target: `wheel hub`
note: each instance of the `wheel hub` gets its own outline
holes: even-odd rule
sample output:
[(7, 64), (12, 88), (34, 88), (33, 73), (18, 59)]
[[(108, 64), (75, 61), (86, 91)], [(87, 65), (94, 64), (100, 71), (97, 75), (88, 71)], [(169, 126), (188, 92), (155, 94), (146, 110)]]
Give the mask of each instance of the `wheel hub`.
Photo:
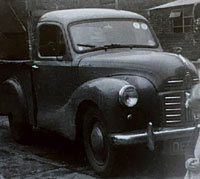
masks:
[(91, 145), (95, 153), (102, 154), (104, 151), (104, 139), (103, 134), (100, 128), (96, 126), (95, 126), (92, 131), (91, 134)]

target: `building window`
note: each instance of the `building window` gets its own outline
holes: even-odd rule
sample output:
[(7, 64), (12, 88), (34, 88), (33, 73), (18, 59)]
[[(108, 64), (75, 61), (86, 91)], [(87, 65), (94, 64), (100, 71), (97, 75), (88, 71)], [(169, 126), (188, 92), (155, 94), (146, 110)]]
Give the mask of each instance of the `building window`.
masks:
[(172, 10), (169, 17), (172, 21), (172, 24), (173, 32), (178, 33), (182, 33), (191, 32), (193, 28), (193, 20), (194, 18), (192, 14), (192, 9), (188, 8), (189, 9), (180, 9)]

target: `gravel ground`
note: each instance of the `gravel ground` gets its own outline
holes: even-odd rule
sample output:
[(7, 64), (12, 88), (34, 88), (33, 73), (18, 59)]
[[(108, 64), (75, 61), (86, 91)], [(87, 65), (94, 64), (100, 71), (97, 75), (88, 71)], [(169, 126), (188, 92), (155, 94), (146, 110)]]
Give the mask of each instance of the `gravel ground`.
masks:
[[(31, 144), (27, 146), (24, 146), (17, 143), (11, 137), (8, 125), (8, 121), (6, 117), (1, 117), (0, 120), (0, 179), (42, 179), (40, 178), (49, 179), (80, 179), (85, 178), (90, 179), (95, 178), (99, 178), (89, 166), (84, 154), (77, 145), (61, 137), (54, 134), (38, 130), (35, 129)], [(174, 157), (170, 158), (166, 157), (159, 157), (155, 154), (151, 154), (143, 153), (143, 157), (137, 159), (129, 154), (125, 155), (124, 163), (120, 163), (121, 167), (116, 178), (120, 179), (122, 178), (127, 179), (131, 178), (136, 179), (182, 179), (185, 172), (184, 167), (184, 160)]]

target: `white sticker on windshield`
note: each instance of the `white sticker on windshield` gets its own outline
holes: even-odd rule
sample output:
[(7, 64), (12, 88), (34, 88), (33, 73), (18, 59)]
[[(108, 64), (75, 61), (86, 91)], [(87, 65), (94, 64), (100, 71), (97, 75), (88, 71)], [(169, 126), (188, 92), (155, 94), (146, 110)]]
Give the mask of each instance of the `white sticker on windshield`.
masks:
[(148, 28), (149, 27), (145, 24), (143, 23), (142, 22), (141, 27), (143, 30), (147, 30)]
[(134, 22), (133, 25), (134, 28), (139, 29), (140, 29), (140, 24), (136, 22)]

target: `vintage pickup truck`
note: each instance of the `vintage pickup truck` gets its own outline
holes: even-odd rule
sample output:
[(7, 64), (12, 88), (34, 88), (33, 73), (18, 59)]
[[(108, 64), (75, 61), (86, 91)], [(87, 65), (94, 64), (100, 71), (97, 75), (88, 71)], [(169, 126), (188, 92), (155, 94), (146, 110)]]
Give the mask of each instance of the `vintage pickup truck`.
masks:
[(157, 142), (168, 142), (173, 149), (173, 143), (182, 140), (186, 140), (196, 128), (199, 128), (186, 105), (189, 98), (191, 87), (199, 82), (197, 71), (191, 62), (182, 56), (163, 52), (162, 48), (151, 27), (145, 18), (135, 13), (125, 11), (106, 9), (76, 9), (72, 10), (60, 10), (47, 13), (42, 16), (38, 23), (33, 48), (34, 58), (30, 60), (0, 60), (0, 113), (9, 117), (11, 132), (14, 139), (21, 143), (31, 142), (30, 137), (33, 126), (48, 129), (66, 137), (71, 140), (82, 139), (89, 163), (99, 175), (107, 175), (111, 173), (116, 162), (117, 146), (127, 147), (131, 145), (143, 144), (148, 146), (153, 151)]

